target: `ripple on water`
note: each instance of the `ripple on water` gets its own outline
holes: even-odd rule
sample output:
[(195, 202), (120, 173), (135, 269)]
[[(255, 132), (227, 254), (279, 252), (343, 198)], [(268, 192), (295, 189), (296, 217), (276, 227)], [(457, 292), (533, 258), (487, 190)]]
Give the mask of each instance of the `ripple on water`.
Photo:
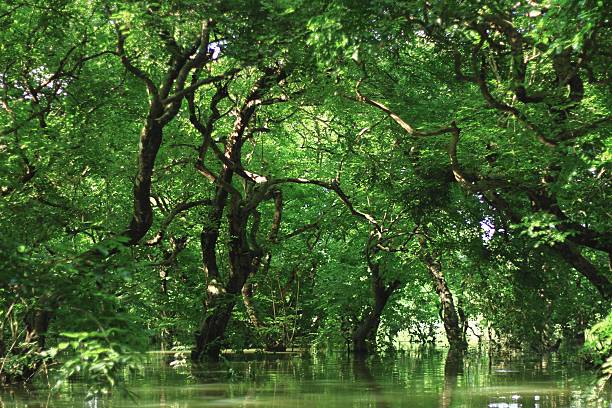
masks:
[(145, 407), (191, 408), (216, 407), (262, 407), (385, 408), (401, 407), (420, 408), (556, 408), (611, 408), (612, 396), (609, 391), (596, 403), (592, 402), (594, 375), (579, 368), (563, 366), (559, 361), (551, 361), (545, 370), (516, 361), (496, 361), (501, 367), (491, 370), (486, 356), (467, 355), (463, 365), (451, 367), (444, 360), (444, 353), (438, 351), (388, 358), (351, 359), (344, 355), (333, 355), (299, 358), (274, 358), (245, 361), (229, 361), (208, 366), (204, 364), (192, 371), (188, 367), (172, 368), (155, 362), (145, 367), (144, 376), (130, 378), (127, 382), (128, 388), (138, 396), (135, 402), (118, 392), (85, 402), (86, 386), (78, 382), (68, 384), (57, 394), (49, 394), (47, 388), (0, 390), (0, 408), (50, 407), (58, 408), (75, 407), (100, 408)]

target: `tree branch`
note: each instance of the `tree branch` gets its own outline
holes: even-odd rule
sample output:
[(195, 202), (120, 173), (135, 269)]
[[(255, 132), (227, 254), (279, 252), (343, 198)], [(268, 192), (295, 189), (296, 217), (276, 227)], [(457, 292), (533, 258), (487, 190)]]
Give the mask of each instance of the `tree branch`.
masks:
[(239, 69), (231, 69), (220, 75), (218, 75), (201, 79), (193, 83), (189, 86), (179, 90), (173, 94), (162, 100), (162, 104), (167, 105), (177, 101), (196, 90), (203, 85), (219, 81), (230, 78), (240, 71)]
[(158, 92), (157, 88), (154, 83), (146, 73), (135, 66), (128, 57), (125, 50), (125, 43), (126, 37), (121, 30), (118, 23), (115, 23), (115, 25), (117, 36), (117, 54), (119, 55), (121, 62), (128, 71), (138, 78), (142, 80), (145, 84), (151, 98), (158, 98)]
[(332, 180), (331, 182), (327, 182), (319, 180), (314, 180), (302, 178), (283, 178), (281, 179), (274, 179), (269, 181), (270, 185), (285, 183), (306, 184), (317, 185), (326, 188), (327, 190), (334, 191), (344, 204), (345, 204), (352, 214), (365, 220), (374, 227), (379, 234), (382, 234), (383, 229), (377, 220), (371, 215), (356, 209), (352, 203), (349, 196), (341, 189), (337, 180)]
[(150, 246), (157, 245), (164, 238), (165, 232), (176, 216), (183, 212), (188, 210), (197, 206), (206, 205), (211, 205), (211, 199), (203, 199), (190, 202), (181, 203), (176, 206), (169, 212), (161, 223), (160, 228), (157, 234), (152, 238), (150, 240), (146, 241), (146, 245)]

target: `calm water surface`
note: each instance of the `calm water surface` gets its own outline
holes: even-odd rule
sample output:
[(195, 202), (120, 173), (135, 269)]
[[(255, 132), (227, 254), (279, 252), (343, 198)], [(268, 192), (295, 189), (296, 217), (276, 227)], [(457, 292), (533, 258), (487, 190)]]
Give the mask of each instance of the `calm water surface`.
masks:
[(253, 355), (220, 363), (210, 364), (194, 369), (187, 366), (172, 368), (165, 364), (166, 356), (154, 356), (128, 382), (129, 389), (137, 395), (135, 401), (119, 393), (84, 402), (86, 387), (78, 382), (67, 385), (58, 393), (51, 394), (44, 388), (26, 390), (22, 389), (0, 390), (0, 407), (83, 407), (100, 408), (123, 407), (297, 407), (388, 408), (392, 407), (455, 408), (479, 407), (486, 408), (546, 408), (577, 407), (612, 408), (612, 392), (608, 389), (596, 395), (594, 384), (595, 375), (576, 365), (566, 365), (553, 358), (495, 358), (471, 353), (461, 360), (441, 351), (415, 352), (386, 357), (355, 359), (343, 355), (311, 356), (306, 357), (285, 355), (258, 357)]

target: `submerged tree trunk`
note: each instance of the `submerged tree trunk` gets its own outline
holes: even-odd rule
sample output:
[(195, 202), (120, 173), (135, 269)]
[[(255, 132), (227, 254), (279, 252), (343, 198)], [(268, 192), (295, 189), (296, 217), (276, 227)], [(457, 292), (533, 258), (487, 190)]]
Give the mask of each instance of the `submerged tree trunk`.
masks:
[(228, 280), (223, 284), (219, 275), (210, 275), (207, 288), (206, 309), (206, 314), (196, 335), (196, 344), (192, 354), (192, 360), (198, 360), (205, 356), (213, 359), (217, 359), (221, 350), (226, 328), (231, 318), (233, 309), (245, 283), (251, 272), (253, 257), (247, 246), (245, 229), (248, 221), (248, 215), (242, 214), (236, 200), (234, 199), (233, 208), (228, 216), (230, 220), (230, 233), (231, 239), (229, 251), (230, 270)]
[(458, 314), (456, 310), (451, 292), (441, 268), (441, 264), (429, 254), (427, 253), (422, 257), (431, 276), (435, 290), (440, 300), (441, 306), (441, 316), (448, 341), (451, 348), (459, 350), (467, 348), (467, 344)]
[[(299, 297), (299, 280), (298, 284), (298, 296), (290, 292), (292, 284), (298, 279), (297, 272), (299, 267), (297, 263), (292, 269), (288, 281), (283, 285), (278, 279), (278, 291), (276, 295), (278, 302), (278, 310), (273, 299), (272, 313), (275, 319), (270, 326), (260, 318), (254, 300), (255, 285), (250, 282), (245, 283), (241, 291), (243, 303), (250, 323), (261, 337), (262, 345), (266, 351), (285, 351), (292, 341), (294, 332), (290, 332), (284, 319), (280, 318), (281, 331), (273, 330), (273, 326), (278, 323), (277, 318), (279, 314), (287, 315), (287, 310), (294, 307), (294, 303)], [(267, 236), (267, 242), (271, 244), (278, 243), (283, 211), (283, 196), (281, 190), (272, 190), (269, 195), (274, 199), (274, 210), (271, 227)], [(265, 276), (270, 270), (273, 254), (270, 247), (261, 247), (257, 242), (257, 238), (252, 233), (250, 239), (257, 260), (261, 260), (255, 266), (251, 275), (259, 274)], [(297, 236), (308, 229), (304, 228), (292, 232), (289, 236)], [(293, 296), (287, 296), (289, 292)]]
[(192, 352), (192, 360), (196, 361), (200, 360), (205, 356), (211, 359), (217, 359), (223, 346), (222, 342), (224, 338), (226, 328), (229, 322), (235, 303), (233, 296), (226, 294), (220, 294), (217, 296), (209, 295), (208, 301), (207, 314), (196, 333), (196, 342), (194, 350)]
[(388, 300), (392, 294), (400, 285), (400, 281), (396, 280), (386, 286), (380, 274), (379, 265), (374, 263), (369, 262), (369, 268), (372, 292), (374, 299), (374, 304), (363, 318), (354, 329), (351, 336), (353, 349), (354, 353), (362, 354), (374, 352), (376, 349), (376, 337), (380, 322), (381, 317)]
[[(216, 279), (210, 279), (208, 283), (206, 305), (206, 315), (196, 335), (196, 344), (192, 354), (192, 360), (198, 360), (205, 356), (214, 359), (218, 357), (221, 350), (226, 328), (231, 318), (232, 312), (237, 300), (241, 297), (242, 291), (248, 278), (259, 266), (260, 252), (248, 243), (246, 233), (249, 216), (239, 204), (238, 200), (233, 200), (232, 209), (228, 217), (230, 221), (229, 267), (229, 276), (227, 281), (224, 285)], [(255, 217), (254, 227), (256, 230), (259, 217)]]
[[(246, 227), (248, 220), (248, 215), (242, 213), (238, 203), (234, 199), (233, 207), (228, 216), (230, 223), (230, 235), (229, 254), (230, 269), (227, 281), (223, 283), (218, 273), (212, 274), (212, 267), (216, 268), (216, 260), (211, 264), (211, 259), (205, 260), (206, 270), (209, 274), (208, 279), (205, 316), (196, 335), (196, 343), (192, 355), (192, 360), (198, 360), (205, 356), (214, 359), (218, 357), (221, 350), (226, 328), (231, 317), (233, 309), (249, 276), (257, 262), (256, 258), (249, 248), (246, 239)], [(214, 254), (206, 249), (204, 253), (210, 256)]]
[(376, 299), (376, 304), (372, 309), (353, 331), (351, 336), (353, 351), (358, 354), (364, 354), (374, 352), (376, 349), (376, 336), (380, 322), (380, 318), (384, 307), (385, 300)]

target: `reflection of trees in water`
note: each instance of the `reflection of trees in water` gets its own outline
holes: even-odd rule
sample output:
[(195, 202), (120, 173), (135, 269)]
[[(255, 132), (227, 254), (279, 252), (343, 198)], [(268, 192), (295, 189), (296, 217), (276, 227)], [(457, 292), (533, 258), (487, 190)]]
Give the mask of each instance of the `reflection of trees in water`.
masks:
[(453, 392), (457, 385), (458, 376), (463, 373), (463, 351), (451, 348), (446, 356), (444, 368), (444, 385), (442, 393), (440, 396), (438, 407), (441, 408), (447, 408), (451, 406)]
[(196, 388), (197, 396), (202, 398), (218, 400), (219, 403), (226, 403), (225, 399), (239, 398), (246, 404), (258, 399), (258, 394), (264, 392), (271, 392), (274, 396), (295, 393), (295, 389), (300, 387), (305, 378), (316, 378), (316, 381), (325, 381), (325, 364), (314, 364), (307, 358), (297, 359), (288, 354), (278, 355), (262, 354), (264, 355), (233, 356), (229, 359), (218, 361), (208, 361), (197, 365), (193, 363), (190, 376), (205, 387)]
[(353, 369), (356, 380), (363, 383), (367, 386), (367, 390), (373, 395), (376, 408), (390, 408), (391, 405), (386, 396), (382, 387), (377, 382), (370, 370), (367, 364), (364, 356), (355, 355), (353, 362)]
[[(463, 374), (463, 362), (464, 356), (462, 351), (458, 350), (449, 350), (445, 360), (443, 390), (439, 397), (438, 404), (438, 408), (449, 408), (451, 405), (453, 392), (457, 385), (459, 375)], [(390, 408), (392, 405), (389, 397), (373, 375), (364, 357), (355, 356), (352, 362), (355, 380), (365, 385), (368, 391), (374, 397), (374, 406), (377, 408)], [(428, 361), (427, 356), (418, 355), (420, 358), (414, 359), (420, 363), (424, 361)], [(418, 370), (419, 364), (415, 367), (422, 375), (426, 375)]]

